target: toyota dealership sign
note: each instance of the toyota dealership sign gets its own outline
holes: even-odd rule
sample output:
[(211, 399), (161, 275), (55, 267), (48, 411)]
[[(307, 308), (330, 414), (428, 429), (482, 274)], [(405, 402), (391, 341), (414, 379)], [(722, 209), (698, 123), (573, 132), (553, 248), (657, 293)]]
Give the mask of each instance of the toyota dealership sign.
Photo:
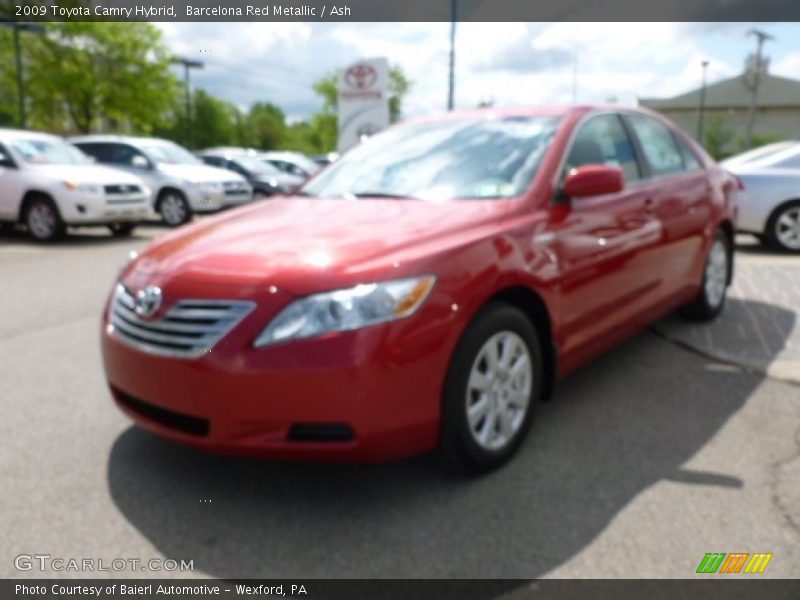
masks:
[(339, 82), (338, 117), (338, 151), (343, 152), (355, 145), (365, 137), (373, 134), (387, 127), (390, 120), (388, 91), (389, 75), (388, 62), (383, 58), (363, 60), (350, 65), (342, 71)]

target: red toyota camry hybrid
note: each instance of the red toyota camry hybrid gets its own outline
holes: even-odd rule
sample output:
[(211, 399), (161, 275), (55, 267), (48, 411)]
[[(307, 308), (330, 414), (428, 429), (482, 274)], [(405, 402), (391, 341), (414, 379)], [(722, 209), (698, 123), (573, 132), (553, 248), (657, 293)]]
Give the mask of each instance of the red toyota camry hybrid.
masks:
[(435, 450), (452, 466), (479, 472), (499, 465), (516, 451), (530, 426), (535, 404), (549, 396), (554, 380), (676, 308), (697, 319), (712, 319), (722, 310), (732, 273), (736, 179), (720, 169), (696, 143), (662, 117), (638, 109), (581, 106), (468, 112), (406, 122), (369, 139), (311, 180), (296, 196), (258, 203), (185, 227), (159, 239), (124, 268), (106, 306), (102, 340), (105, 371), (116, 402), (135, 422), (169, 439), (214, 452), (294, 459), (376, 461)]

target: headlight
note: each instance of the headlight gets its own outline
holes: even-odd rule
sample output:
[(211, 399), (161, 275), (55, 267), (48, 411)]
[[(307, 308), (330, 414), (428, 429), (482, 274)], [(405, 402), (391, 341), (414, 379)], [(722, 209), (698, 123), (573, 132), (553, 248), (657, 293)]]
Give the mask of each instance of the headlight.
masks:
[(186, 180), (185, 183), (192, 187), (202, 191), (210, 192), (215, 191), (219, 191), (222, 187), (220, 182), (210, 181), (198, 181)]
[(411, 315), (422, 305), (432, 289), (436, 279), (432, 274), (419, 277), (386, 282), (359, 285), (352, 288), (317, 294), (294, 301), (277, 315), (255, 341), (255, 346), (259, 347), (290, 340), (312, 337), (325, 333), (358, 329), (366, 326), (400, 319)]
[(67, 180), (63, 182), (65, 187), (69, 190), (79, 192), (93, 194), (98, 194), (102, 191), (99, 185), (86, 183), (79, 183), (72, 181)]

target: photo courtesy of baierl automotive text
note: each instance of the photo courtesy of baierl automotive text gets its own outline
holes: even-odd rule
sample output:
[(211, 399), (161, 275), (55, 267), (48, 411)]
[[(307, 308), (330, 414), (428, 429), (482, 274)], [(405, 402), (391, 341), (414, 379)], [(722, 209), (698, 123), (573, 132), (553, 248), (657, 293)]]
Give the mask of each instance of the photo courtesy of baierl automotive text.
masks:
[(343, 3), (153, 0), (22, 0), (0, 7), (0, 402), (4, 451), (0, 452), (0, 599), (281, 597), (326, 599), (545, 600), (565, 598), (683, 600), (797, 600), (800, 590), (800, 6), (778, 0), (704, 0), (648, 5), (621, 0), (545, 2), (538, 0), (351, 0)]

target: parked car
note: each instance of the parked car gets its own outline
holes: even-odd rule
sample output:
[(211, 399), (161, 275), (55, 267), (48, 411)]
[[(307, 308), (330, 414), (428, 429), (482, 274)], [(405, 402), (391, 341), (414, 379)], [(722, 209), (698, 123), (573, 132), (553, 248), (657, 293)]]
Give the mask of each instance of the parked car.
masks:
[(239, 152), (223, 152), (212, 150), (206, 150), (197, 153), (198, 157), (206, 164), (236, 172), (247, 180), (253, 190), (254, 199), (261, 199), (278, 194), (284, 194), (292, 192), (305, 180), (301, 177), (282, 172), (268, 162), (260, 160), (248, 154)]
[(731, 172), (737, 175), (744, 188), (740, 201), (739, 230), (756, 235), (762, 242), (782, 251), (800, 253), (800, 141), (778, 143), (755, 149), (723, 161), (722, 165)]
[(139, 221), (151, 215), (150, 192), (141, 179), (115, 169), (94, 165), (88, 157), (59, 137), (30, 131), (6, 129), (0, 129), (0, 222), (24, 223), (30, 236), (39, 241), (49, 241), (61, 236), (68, 226), (106, 225), (115, 236), (130, 235)]
[(301, 153), (285, 151), (271, 151), (257, 154), (258, 158), (271, 164), (283, 172), (302, 178), (304, 180), (309, 178), (318, 172), (321, 168), (321, 166)]
[(516, 451), (530, 426), (535, 404), (549, 396), (554, 381), (679, 306), (692, 319), (713, 319), (723, 308), (732, 271), (736, 181), (695, 143), (661, 116), (640, 109), (578, 107), (456, 113), (395, 126), (353, 149), (304, 186), (296, 197), (276, 200), (202, 222), (157, 241), (125, 267), (107, 302), (102, 343), (106, 376), (119, 407), (141, 425), (169, 439), (209, 451), (273, 457), (370, 461), (392, 459), (436, 449), (448, 465), (479, 472), (500, 465)]
[(174, 227), (190, 221), (194, 213), (214, 212), (226, 207), (242, 205), (252, 200), (252, 189), (243, 177), (229, 171), (208, 166), (179, 145), (162, 139), (104, 135), (76, 137), (69, 139), (75, 146), (101, 163), (110, 164), (142, 177), (151, 189), (154, 210), (159, 213), (166, 224)]

